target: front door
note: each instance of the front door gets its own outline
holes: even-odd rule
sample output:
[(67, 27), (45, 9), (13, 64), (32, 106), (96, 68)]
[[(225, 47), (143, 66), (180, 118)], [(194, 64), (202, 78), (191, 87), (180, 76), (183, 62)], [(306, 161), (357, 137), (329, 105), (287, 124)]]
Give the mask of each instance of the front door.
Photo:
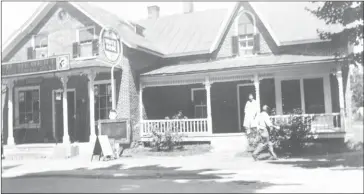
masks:
[(238, 89), (239, 111), (239, 130), (242, 131), (245, 129), (243, 127), (245, 115), (245, 107), (246, 103), (248, 100), (249, 94), (254, 94), (254, 100), (256, 96), (255, 93), (255, 89), (253, 85), (238, 85)]
[[(63, 92), (59, 90), (55, 90), (54, 92), (53, 90), (53, 99), (54, 107), (53, 116), (54, 126), (53, 124), (54, 129), (53, 130), (54, 138), (56, 142), (61, 143), (63, 140), (63, 133), (64, 135), (63, 126)], [(70, 137), (70, 141), (73, 142), (76, 140), (75, 137), (76, 133), (75, 132), (75, 106), (76, 108), (75, 99), (75, 91), (73, 91), (69, 90), (68, 92), (67, 90), (68, 111), (68, 132)]]

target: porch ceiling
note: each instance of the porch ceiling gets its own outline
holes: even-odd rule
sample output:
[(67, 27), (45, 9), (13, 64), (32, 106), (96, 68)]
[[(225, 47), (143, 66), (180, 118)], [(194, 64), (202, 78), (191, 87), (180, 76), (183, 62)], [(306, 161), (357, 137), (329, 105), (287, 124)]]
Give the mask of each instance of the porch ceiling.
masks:
[(185, 74), (197, 72), (204, 72), (220, 70), (237, 69), (245, 69), (256, 67), (282, 66), (310, 63), (330, 62), (342, 58), (335, 58), (335, 56), (315, 56), (293, 55), (268, 55), (264, 56), (238, 57), (208, 62), (200, 63), (196, 63), (176, 65), (167, 66), (142, 74), (142, 76), (147, 77), (158, 75), (164, 75)]

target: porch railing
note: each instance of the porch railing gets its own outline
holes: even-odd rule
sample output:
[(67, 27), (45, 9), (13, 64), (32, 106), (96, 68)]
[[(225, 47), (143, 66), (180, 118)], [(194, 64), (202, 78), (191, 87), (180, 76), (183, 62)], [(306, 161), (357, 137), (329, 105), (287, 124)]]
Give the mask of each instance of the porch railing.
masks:
[(207, 134), (209, 133), (208, 128), (207, 121), (206, 117), (201, 119), (182, 119), (150, 120), (143, 120), (141, 123), (141, 127), (142, 136), (146, 136), (151, 134), (153, 130), (157, 130), (159, 132), (164, 132), (168, 131), (182, 133), (190, 136), (202, 134)]
[(327, 113), (323, 114), (311, 114), (289, 115), (279, 115), (271, 116), (271, 117), (273, 124), (282, 123), (291, 124), (293, 120), (294, 119), (298, 117), (303, 117), (302, 122), (303, 120), (304, 124), (311, 128), (312, 133), (323, 132), (334, 132), (343, 131), (341, 123), (341, 118), (340, 113)]

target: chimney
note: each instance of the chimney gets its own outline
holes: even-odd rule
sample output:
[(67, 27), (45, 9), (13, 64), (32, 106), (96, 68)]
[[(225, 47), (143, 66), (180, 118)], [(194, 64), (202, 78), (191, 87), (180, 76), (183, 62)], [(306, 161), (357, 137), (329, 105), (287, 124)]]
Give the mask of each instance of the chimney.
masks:
[(188, 13), (192, 13), (194, 11), (193, 8), (194, 10), (193, 3), (192, 1), (185, 1), (187, 2), (183, 2), (183, 11), (185, 14)]
[(157, 19), (159, 17), (160, 7), (156, 5), (152, 5), (154, 6), (148, 6), (148, 18), (151, 19)]

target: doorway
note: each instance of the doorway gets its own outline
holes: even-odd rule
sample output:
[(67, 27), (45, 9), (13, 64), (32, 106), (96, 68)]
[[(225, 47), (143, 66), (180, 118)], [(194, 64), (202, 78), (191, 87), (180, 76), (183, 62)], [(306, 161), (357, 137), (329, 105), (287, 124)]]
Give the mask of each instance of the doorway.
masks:
[[(64, 135), (63, 126), (63, 93), (61, 89), (57, 90), (53, 90), (52, 93), (52, 99), (53, 121), (53, 136), (54, 140), (58, 143), (62, 143), (63, 141), (63, 133)], [(70, 137), (70, 141), (73, 142), (77, 140), (75, 137), (76, 133), (75, 129), (76, 115), (76, 93), (75, 89), (67, 89), (68, 112), (68, 133)]]
[(239, 123), (238, 124), (240, 133), (241, 132), (246, 132), (243, 130), (246, 130), (242, 126), (244, 122), (245, 115), (245, 111), (244, 111), (246, 103), (248, 100), (249, 94), (253, 94), (254, 98), (255, 99), (256, 99), (255, 88), (253, 84), (251, 83), (247, 84), (238, 84), (237, 86), (237, 90), (238, 108), (238, 119)]

